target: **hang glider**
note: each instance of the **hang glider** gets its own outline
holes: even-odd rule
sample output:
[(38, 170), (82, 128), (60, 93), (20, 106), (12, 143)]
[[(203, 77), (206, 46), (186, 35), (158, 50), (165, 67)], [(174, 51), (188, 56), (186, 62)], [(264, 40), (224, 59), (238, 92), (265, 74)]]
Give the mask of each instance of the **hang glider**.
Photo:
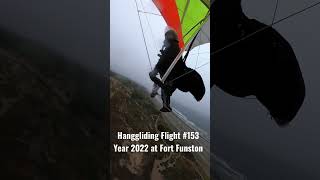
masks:
[[(165, 83), (167, 78), (174, 69), (174, 68), (185, 52), (188, 52), (184, 55), (183, 60), (185, 61), (189, 53), (192, 48), (206, 43), (210, 43), (210, 0), (153, 0), (152, 1), (160, 13), (166, 23), (166, 25), (175, 30), (178, 35), (180, 51), (175, 58), (170, 66), (162, 77), (161, 82)], [(204, 83), (200, 74), (193, 69), (187, 67), (187, 68), (183, 70), (179, 76), (169, 81), (171, 82), (175, 81), (176, 85), (178, 82), (179, 86), (178, 89), (184, 92), (190, 92), (194, 96), (197, 101), (201, 100), (205, 93), (205, 88)], [(144, 37), (144, 33), (140, 17), (139, 15), (140, 24), (142, 31)], [(147, 44), (145, 36), (144, 38), (146, 48), (147, 52), (148, 50)], [(149, 64), (151, 62), (150, 57), (148, 51)], [(136, 1), (137, 9), (139, 12), (138, 6)], [(193, 82), (192, 86), (188, 81), (189, 82)], [(144, 10), (143, 13), (147, 13)], [(160, 88), (159, 88), (154, 90), (156, 91)], [(178, 73), (175, 71), (176, 75)], [(150, 25), (148, 21), (149, 27)]]

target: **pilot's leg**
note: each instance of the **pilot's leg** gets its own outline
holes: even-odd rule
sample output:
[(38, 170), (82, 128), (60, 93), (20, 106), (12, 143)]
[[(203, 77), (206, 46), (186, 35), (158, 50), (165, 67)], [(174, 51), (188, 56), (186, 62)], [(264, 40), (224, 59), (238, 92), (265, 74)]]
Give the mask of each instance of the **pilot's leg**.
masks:
[(150, 79), (157, 85), (162, 88), (164, 87), (164, 85), (158, 77), (157, 79), (157, 75), (159, 72), (155, 67), (149, 74)]
[(158, 93), (159, 86), (155, 83), (154, 82), (153, 86), (151, 94), (150, 93), (151, 98), (154, 98)]
[(172, 110), (172, 108), (170, 106), (170, 100), (171, 96), (175, 89), (171, 88), (172, 87), (168, 88), (168, 86), (165, 91), (162, 87), (161, 92), (161, 97), (163, 102), (163, 106), (160, 110), (160, 111), (165, 112), (171, 112)]

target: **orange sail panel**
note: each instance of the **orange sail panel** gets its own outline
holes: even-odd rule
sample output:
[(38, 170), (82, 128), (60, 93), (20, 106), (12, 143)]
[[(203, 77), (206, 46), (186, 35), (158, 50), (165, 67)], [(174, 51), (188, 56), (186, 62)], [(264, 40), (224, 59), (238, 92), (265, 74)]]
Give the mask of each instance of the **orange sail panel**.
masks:
[(182, 31), (179, 14), (177, 8), (176, 1), (174, 0), (153, 0), (154, 4), (156, 5), (166, 22), (168, 26), (169, 26), (174, 29), (178, 34), (179, 40), (179, 44), (180, 48), (184, 47), (184, 43), (183, 38)]

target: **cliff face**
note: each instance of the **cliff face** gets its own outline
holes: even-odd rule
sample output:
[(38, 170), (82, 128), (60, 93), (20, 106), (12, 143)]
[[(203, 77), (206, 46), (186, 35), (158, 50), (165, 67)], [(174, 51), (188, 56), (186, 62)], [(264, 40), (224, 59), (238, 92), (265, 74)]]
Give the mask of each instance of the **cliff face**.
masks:
[[(44, 50), (39, 54), (28, 54), (8, 48), (0, 48), (0, 142), (2, 143), (0, 156), (2, 173), (0, 179), (44, 179), (48, 180), (63, 179), (78, 180), (105, 179), (106, 175), (105, 148), (105, 120), (96, 112), (93, 104), (85, 100), (81, 87), (92, 84), (97, 78), (75, 65), (73, 66), (63, 61), (62, 57), (47, 55)], [(0, 47), (8, 47), (4, 40), (0, 38)], [(29, 49), (29, 46), (24, 46), (20, 49)], [(18, 46), (22, 44), (12, 43)]]

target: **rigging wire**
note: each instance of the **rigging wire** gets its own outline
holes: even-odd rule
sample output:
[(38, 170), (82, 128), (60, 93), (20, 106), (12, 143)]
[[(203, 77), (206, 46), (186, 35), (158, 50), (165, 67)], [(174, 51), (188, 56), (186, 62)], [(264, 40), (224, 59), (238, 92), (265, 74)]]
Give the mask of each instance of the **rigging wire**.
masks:
[(197, 53), (192, 53), (188, 55), (192, 55), (205, 54), (209, 54), (211, 52), (201, 52)]
[(140, 15), (138, 11), (139, 11), (137, 0), (134, 0), (134, 1), (136, 4), (136, 6), (138, 14), (140, 26), (142, 33), (142, 35), (144, 43), (147, 53), (150, 67), (151, 71), (152, 69), (152, 65), (150, 56), (147, 45), (146, 37), (144, 35), (144, 31), (143, 29)]
[[(198, 63), (199, 58), (199, 54), (201, 46), (198, 46), (197, 58), (196, 63), (194, 68), (196, 68)], [(199, 42), (201, 42), (201, 34), (199, 34)]]
[(144, 30), (142, 24), (140, 15), (138, 11), (139, 11), (138, 6), (137, 0), (134, 0), (136, 5), (136, 8), (138, 13), (139, 21), (142, 32), (143, 39), (144, 41), (145, 47), (147, 54), (149, 62), (150, 68), (152, 71), (152, 65), (150, 56), (147, 46), (146, 39), (144, 35)]
[(272, 23), (270, 24), (273, 24), (275, 20), (278, 8), (279, 0), (276, 0), (276, 3), (273, 15)]
[[(162, 18), (162, 15), (155, 13), (146, 11), (142, 10), (144, 11), (139, 10), (137, 11), (141, 13), (148, 14), (157, 16), (161, 16)], [(141, 3), (142, 3), (142, 2), (141, 1)]]
[[(151, 33), (151, 37), (153, 38), (151, 38), (153, 42), (153, 45), (157, 52), (158, 48), (157, 50), (157, 44), (154, 38), (155, 37), (149, 21), (149, 19), (146, 13), (145, 15), (147, 22), (148, 25)], [(146, 12), (143, 4), (142, 0), (140, 0), (141, 6), (143, 11)]]
[(264, 27), (248, 35), (233, 42), (229, 44), (224, 47), (217, 50), (211, 53), (211, 55), (218, 53), (222, 51), (239, 43), (242, 41), (247, 39), (258, 33), (263, 31), (267, 29), (272, 27), (272, 26), (277, 24), (288, 19), (293, 17), (306, 11), (310, 9), (319, 5), (320, 3), (320, 1), (318, 1), (318, 2), (311, 5), (287, 16)]
[(190, 43), (185, 55), (184, 54), (183, 61), (184, 62), (186, 62), (186, 60), (189, 54), (193, 44), (196, 39), (197, 35), (198, 37), (199, 32), (197, 32), (196, 35), (195, 35)]

